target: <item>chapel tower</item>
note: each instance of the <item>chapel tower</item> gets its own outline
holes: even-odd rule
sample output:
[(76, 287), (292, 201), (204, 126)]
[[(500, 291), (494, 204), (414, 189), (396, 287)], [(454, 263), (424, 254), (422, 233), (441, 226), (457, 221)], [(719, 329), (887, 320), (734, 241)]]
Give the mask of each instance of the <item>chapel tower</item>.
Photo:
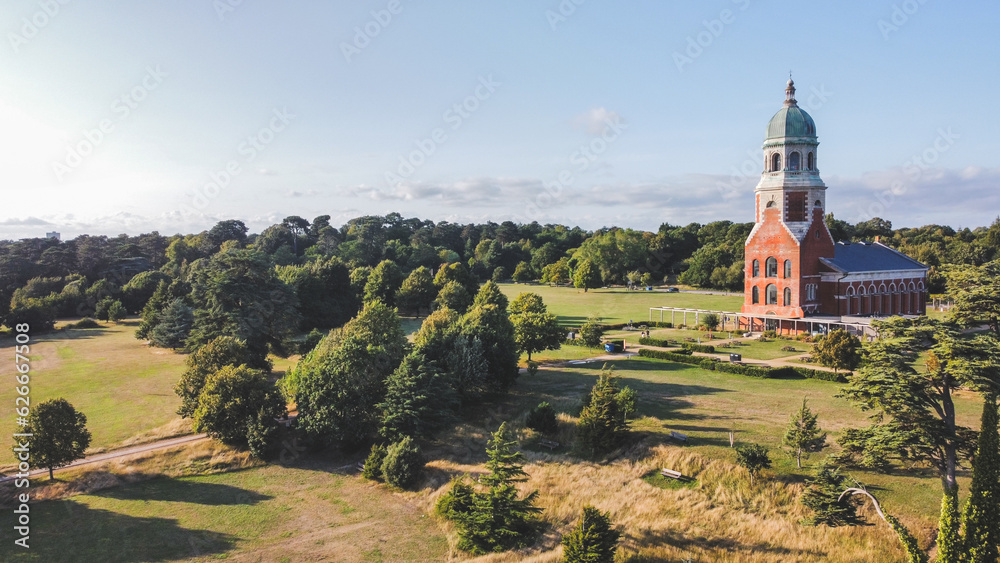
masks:
[(745, 244), (745, 301), (741, 312), (752, 314), (776, 315), (786, 318), (797, 318), (820, 311), (820, 258), (834, 258), (834, 241), (824, 222), (825, 198), (826, 187), (819, 175), (817, 152), (818, 143), (814, 120), (796, 104), (794, 81), (788, 79), (783, 107), (769, 120), (763, 145), (764, 166), (761, 178), (755, 189), (755, 225)]

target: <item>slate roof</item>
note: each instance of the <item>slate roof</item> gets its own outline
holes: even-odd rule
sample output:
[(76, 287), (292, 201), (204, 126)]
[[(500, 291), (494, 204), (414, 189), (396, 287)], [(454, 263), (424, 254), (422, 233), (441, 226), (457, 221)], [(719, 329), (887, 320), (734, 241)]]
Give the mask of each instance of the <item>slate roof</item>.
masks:
[(822, 262), (835, 270), (845, 273), (867, 272), (901, 270), (928, 270), (927, 266), (879, 242), (869, 243), (848, 243), (840, 242), (835, 245), (835, 254), (833, 258), (820, 258)]

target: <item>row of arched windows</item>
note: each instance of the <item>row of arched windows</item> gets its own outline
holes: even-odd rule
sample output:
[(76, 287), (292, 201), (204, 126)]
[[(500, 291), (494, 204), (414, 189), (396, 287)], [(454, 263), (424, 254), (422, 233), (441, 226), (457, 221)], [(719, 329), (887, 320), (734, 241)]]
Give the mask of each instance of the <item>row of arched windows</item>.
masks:
[[(776, 284), (768, 284), (765, 288), (765, 305), (778, 305), (778, 290)], [(783, 290), (783, 306), (790, 306), (792, 302), (792, 295), (790, 287)], [(752, 304), (760, 304), (760, 288), (757, 286), (752, 286)]]
[[(779, 151), (771, 154), (769, 158), (765, 157), (765, 172), (776, 172), (782, 170), (782, 157)], [(801, 169), (801, 155), (798, 151), (794, 151), (789, 154), (787, 162), (787, 169), (790, 171), (797, 171)], [(815, 157), (813, 152), (808, 152), (806, 158), (806, 170), (815, 170)]]
[[(768, 257), (765, 261), (765, 277), (777, 277), (778, 265), (777, 259), (773, 257)], [(784, 268), (783, 277), (787, 279), (792, 277), (792, 264), (790, 260), (784, 260)], [(755, 259), (752, 262), (752, 277), (760, 277), (760, 265), (759, 260)]]
[[(857, 295), (869, 295), (890, 293), (924, 291), (924, 286), (923, 281), (918, 281), (917, 283), (911, 282), (907, 285), (906, 283), (901, 283), (898, 287), (894, 282), (887, 286), (882, 282), (876, 290), (874, 283), (865, 286), (863, 285), (857, 289)], [(846, 291), (846, 296), (855, 296), (855, 290), (853, 286), (849, 286)]]

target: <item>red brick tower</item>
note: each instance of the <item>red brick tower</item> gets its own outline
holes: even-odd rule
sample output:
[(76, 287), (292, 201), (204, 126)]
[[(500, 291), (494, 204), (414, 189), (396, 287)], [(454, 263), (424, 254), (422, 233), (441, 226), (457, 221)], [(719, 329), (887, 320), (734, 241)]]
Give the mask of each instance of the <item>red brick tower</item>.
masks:
[(833, 258), (834, 242), (824, 222), (825, 196), (826, 187), (820, 177), (817, 164), (817, 141), (815, 124), (810, 116), (796, 105), (794, 82), (789, 78), (784, 105), (769, 122), (764, 143), (764, 170), (755, 191), (755, 226), (745, 242), (745, 300), (742, 313), (798, 318), (820, 311), (820, 257)]

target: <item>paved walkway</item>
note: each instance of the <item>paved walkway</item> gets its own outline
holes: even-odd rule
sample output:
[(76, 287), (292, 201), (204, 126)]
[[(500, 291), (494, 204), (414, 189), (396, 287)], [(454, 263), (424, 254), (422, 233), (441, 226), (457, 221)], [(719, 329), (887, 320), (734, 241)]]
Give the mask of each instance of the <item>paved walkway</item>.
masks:
[[(162, 449), (209, 439), (207, 434), (193, 434), (149, 443), (92, 455), (76, 461), (68, 465), (55, 469), (56, 472), (63, 470), (121, 458), (141, 453)], [(49, 469), (36, 469), (28, 473), (32, 477), (47, 474)], [(0, 478), (0, 483), (11, 481), (17, 477), (11, 475)]]

